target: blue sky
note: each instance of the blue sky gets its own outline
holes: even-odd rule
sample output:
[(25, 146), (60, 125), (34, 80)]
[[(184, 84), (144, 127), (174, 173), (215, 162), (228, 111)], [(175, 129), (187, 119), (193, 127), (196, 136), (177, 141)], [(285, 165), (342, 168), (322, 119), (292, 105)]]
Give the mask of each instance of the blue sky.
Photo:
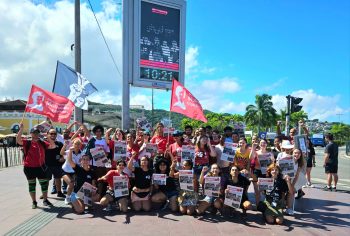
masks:
[[(285, 106), (285, 96), (289, 94), (305, 98), (302, 103), (310, 118), (318, 118), (322, 120), (350, 122), (350, 1), (336, 1), (322, 0), (314, 1), (276, 0), (264, 1), (222, 0), (218, 1), (200, 0), (188, 0), (187, 4), (186, 57), (186, 70), (185, 85), (200, 101), (203, 107), (213, 111), (243, 114), (246, 106), (253, 103), (256, 94), (268, 93), (272, 97), (277, 111)], [(0, 20), (9, 24), (24, 24), (28, 37), (14, 45), (5, 39), (0, 40), (0, 46), (9, 51), (10, 55), (23, 60), (21, 64), (32, 65), (35, 58), (47, 58), (48, 68), (42, 72), (48, 78), (36, 79), (37, 73), (30, 71), (29, 75), (40, 86), (50, 88), (51, 79), (55, 65), (54, 61), (58, 59), (73, 67), (72, 53), (68, 49), (73, 36), (73, 28), (66, 29), (72, 16), (73, 1), (24, 1), (15, 0), (7, 3), (0, 3), (0, 9), (6, 16), (0, 16)], [(96, 101), (120, 104), (121, 98), (121, 79), (114, 68), (86, 1), (82, 0), (82, 72), (100, 91), (91, 98)], [(121, 23), (120, 0), (110, 1), (92, 1), (104, 33), (121, 70)], [(28, 89), (17, 90), (11, 93), (6, 91), (6, 83), (20, 77), (22, 72), (12, 64), (10, 68), (3, 62), (0, 67), (0, 91), (4, 96), (16, 96), (26, 98)], [(131, 104), (150, 106), (151, 89), (131, 88)], [(156, 90), (155, 95), (155, 108), (169, 109), (170, 92)], [(11, 9), (15, 6), (29, 23), (13, 17), (17, 13)], [(52, 50), (37, 50), (47, 42), (56, 47)], [(23, 53), (23, 48), (28, 44), (35, 56)], [(2, 32), (8, 36), (14, 33), (10, 27)], [(30, 9), (31, 14), (25, 12), (20, 9)], [(42, 42), (35, 47), (34, 40)], [(45, 24), (37, 19), (46, 19)], [(37, 68), (44, 65), (44, 60)]]

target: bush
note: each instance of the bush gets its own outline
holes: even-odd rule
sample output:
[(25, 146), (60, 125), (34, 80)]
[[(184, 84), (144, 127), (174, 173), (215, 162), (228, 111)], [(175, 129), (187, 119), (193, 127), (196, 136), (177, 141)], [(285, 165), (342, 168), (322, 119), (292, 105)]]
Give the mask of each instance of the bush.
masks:
[(339, 140), (334, 140), (334, 143), (338, 145), (340, 148), (340, 146), (344, 146), (345, 145), (345, 141)]

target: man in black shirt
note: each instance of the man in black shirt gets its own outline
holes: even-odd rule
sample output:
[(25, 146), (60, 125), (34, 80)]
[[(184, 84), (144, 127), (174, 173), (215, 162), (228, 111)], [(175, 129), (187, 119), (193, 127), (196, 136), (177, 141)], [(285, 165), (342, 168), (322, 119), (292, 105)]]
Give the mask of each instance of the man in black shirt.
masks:
[(328, 191), (332, 191), (331, 182), (332, 184), (332, 180), (334, 177), (334, 185), (333, 189), (335, 192), (336, 191), (336, 187), (338, 180), (338, 173), (337, 175), (338, 169), (338, 146), (334, 143), (333, 142), (333, 135), (329, 132), (325, 137), (326, 142), (328, 143), (325, 148), (324, 163), (325, 172), (327, 175), (327, 186), (325, 186), (324, 190)]

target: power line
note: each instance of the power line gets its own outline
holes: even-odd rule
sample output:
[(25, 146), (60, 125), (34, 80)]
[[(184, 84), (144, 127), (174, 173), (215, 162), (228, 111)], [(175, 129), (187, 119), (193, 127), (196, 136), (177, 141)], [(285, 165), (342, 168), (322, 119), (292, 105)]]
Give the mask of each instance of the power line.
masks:
[(115, 66), (120, 77), (121, 77), (121, 74), (119, 69), (112, 54), (107, 42), (101, 28), (96, 16), (94, 10), (90, 1), (91, 0), (88, 0), (88, 2), (89, 4), (95, 19), (97, 23), (99, 29), (104, 41), (110, 55)]

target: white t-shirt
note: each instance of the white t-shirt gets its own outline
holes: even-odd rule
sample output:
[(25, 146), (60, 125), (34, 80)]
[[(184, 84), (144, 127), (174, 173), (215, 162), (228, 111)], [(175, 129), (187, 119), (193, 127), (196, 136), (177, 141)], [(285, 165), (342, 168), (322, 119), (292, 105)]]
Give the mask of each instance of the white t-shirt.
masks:
[[(64, 158), (66, 159), (63, 165), (62, 164), (62, 168), (65, 172), (70, 173), (74, 173), (74, 171), (70, 164), (69, 163), (67, 159), (67, 158), (69, 151), (68, 149), (65, 153)], [(80, 150), (76, 155), (74, 151), (73, 150), (72, 154), (72, 158), (73, 162), (80, 166), (80, 160), (82, 156), (83, 153)]]

